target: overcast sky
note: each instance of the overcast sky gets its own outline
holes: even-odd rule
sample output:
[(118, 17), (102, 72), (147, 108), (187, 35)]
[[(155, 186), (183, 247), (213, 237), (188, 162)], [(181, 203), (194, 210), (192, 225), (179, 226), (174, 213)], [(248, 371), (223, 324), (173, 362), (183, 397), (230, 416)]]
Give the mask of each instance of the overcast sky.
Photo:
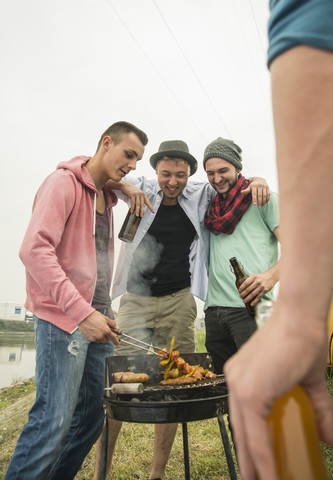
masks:
[[(18, 252), (30, 215), (35, 192), (46, 176), (61, 162), (77, 155), (93, 155), (100, 135), (111, 124), (122, 119), (134, 123), (148, 133), (149, 141), (144, 156), (134, 175), (155, 176), (148, 160), (163, 140), (184, 139), (199, 162), (198, 172), (191, 178), (206, 180), (202, 165), (203, 150), (208, 143), (219, 136), (232, 139), (243, 148), (243, 174), (264, 176), (273, 190), (277, 191), (274, 139), (271, 110), (269, 73), (266, 68), (268, 0), (53, 0), (1, 0), (0, 5), (1, 98), (0, 119), (1, 186), (0, 301), (24, 302), (25, 296), (24, 268), (18, 257)], [(116, 228), (117, 232), (127, 211), (123, 203), (116, 207)]]

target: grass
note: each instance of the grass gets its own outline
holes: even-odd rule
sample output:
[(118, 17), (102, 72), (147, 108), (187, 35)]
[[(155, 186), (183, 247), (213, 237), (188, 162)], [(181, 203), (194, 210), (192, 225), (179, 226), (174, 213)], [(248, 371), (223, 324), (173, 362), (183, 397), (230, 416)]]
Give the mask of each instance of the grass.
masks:
[[(121, 432), (117, 444), (113, 464), (113, 470), (109, 477), (113, 480), (148, 479), (153, 451), (154, 425), (133, 424), (125, 423)], [(228, 479), (229, 476), (216, 418), (206, 421), (188, 423), (188, 432), (190, 463), (191, 479), (195, 480), (212, 479)], [(165, 474), (165, 480), (184, 480), (182, 429), (179, 427)], [(78, 472), (76, 479), (81, 480), (87, 479), (86, 470)], [(89, 456), (85, 459), (91, 465)], [(94, 461), (94, 454), (92, 460)]]
[(0, 411), (5, 408), (9, 406), (14, 404), (17, 400), (31, 393), (35, 393), (35, 383), (33, 378), (29, 379), (16, 382), (14, 385), (0, 389)]
[(197, 331), (197, 348), (198, 352), (205, 352), (207, 351), (205, 345), (205, 331)]
[(34, 322), (32, 321), (27, 322), (23, 321), (11, 320), (1, 320), (0, 318), (0, 332), (18, 332), (22, 333), (27, 332), (34, 332)]
[[(148, 424), (124, 423), (117, 443), (113, 461), (113, 468), (108, 480), (147, 480), (153, 455), (154, 425)], [(225, 480), (230, 479), (220, 434), (217, 419), (212, 419), (188, 423), (188, 433), (191, 480)], [(24, 424), (28, 418), (28, 413), (34, 399), (35, 388), (33, 378), (25, 382), (0, 390), (0, 479), (3, 479), (18, 437)], [(179, 426), (169, 461), (166, 470), (164, 480), (183, 480), (185, 476), (184, 471), (182, 430)], [(74, 480), (91, 480), (94, 474), (95, 464), (95, 445), (93, 447), (83, 463), (82, 467), (76, 476)], [(323, 445), (323, 450), (328, 472), (328, 480), (333, 480), (333, 448)], [(205, 332), (198, 332), (198, 351), (205, 351), (204, 344)], [(327, 377), (327, 385), (330, 392), (333, 397), (333, 375)]]

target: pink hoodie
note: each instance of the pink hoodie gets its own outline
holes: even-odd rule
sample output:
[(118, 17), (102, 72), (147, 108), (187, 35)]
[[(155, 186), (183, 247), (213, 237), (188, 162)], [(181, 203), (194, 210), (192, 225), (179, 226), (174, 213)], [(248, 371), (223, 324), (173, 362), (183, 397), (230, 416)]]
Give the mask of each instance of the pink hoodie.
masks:
[[(97, 269), (94, 232), (95, 224), (95, 203), (98, 193), (90, 173), (84, 166), (90, 157), (81, 156), (59, 164), (56, 170), (46, 178), (37, 193), (34, 201), (32, 215), (19, 254), (26, 268), (26, 285), (27, 297), (25, 306), (38, 317), (49, 322), (70, 333), (74, 331), (78, 324), (94, 311), (91, 304), (95, 286)], [(110, 231), (113, 232), (113, 220), (110, 208), (118, 202), (114, 192), (105, 186), (104, 190), (110, 222)], [(109, 247), (110, 268), (112, 276), (114, 253), (114, 240), (110, 238)]]

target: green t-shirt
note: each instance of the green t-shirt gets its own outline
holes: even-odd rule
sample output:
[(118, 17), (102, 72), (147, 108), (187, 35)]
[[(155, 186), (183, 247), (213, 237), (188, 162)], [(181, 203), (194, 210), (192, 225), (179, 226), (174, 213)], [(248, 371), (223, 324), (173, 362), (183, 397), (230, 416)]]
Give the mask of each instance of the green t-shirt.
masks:
[[(270, 201), (260, 208), (251, 204), (237, 225), (233, 233), (229, 235), (221, 233), (217, 235), (210, 233), (210, 253), (209, 268), (208, 291), (204, 309), (214, 306), (244, 307), (244, 303), (240, 298), (235, 282), (235, 275), (230, 269), (230, 257), (236, 257), (247, 275), (264, 272), (273, 266), (278, 261), (278, 241), (273, 232), (279, 226), (278, 203), (278, 197), (277, 193), (271, 193)], [(266, 300), (273, 300), (273, 292), (269, 291), (262, 299)]]

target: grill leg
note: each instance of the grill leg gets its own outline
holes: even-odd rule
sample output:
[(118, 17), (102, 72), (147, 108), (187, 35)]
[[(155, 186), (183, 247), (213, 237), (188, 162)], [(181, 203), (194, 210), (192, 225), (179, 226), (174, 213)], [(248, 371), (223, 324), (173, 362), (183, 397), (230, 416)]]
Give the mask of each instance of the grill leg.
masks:
[(233, 459), (232, 455), (231, 448), (227, 432), (222, 411), (219, 407), (218, 412), (218, 421), (220, 429), (221, 436), (227, 461), (230, 477), (231, 480), (237, 480), (237, 476)]
[(106, 480), (107, 455), (108, 451), (108, 418), (107, 414), (105, 414), (104, 425), (103, 424), (102, 437), (101, 448), (100, 469), (100, 473), (99, 480)]
[(185, 480), (190, 480), (190, 475), (189, 456), (188, 439), (187, 424), (188, 423), (182, 423), (183, 443), (184, 460), (185, 472)]

